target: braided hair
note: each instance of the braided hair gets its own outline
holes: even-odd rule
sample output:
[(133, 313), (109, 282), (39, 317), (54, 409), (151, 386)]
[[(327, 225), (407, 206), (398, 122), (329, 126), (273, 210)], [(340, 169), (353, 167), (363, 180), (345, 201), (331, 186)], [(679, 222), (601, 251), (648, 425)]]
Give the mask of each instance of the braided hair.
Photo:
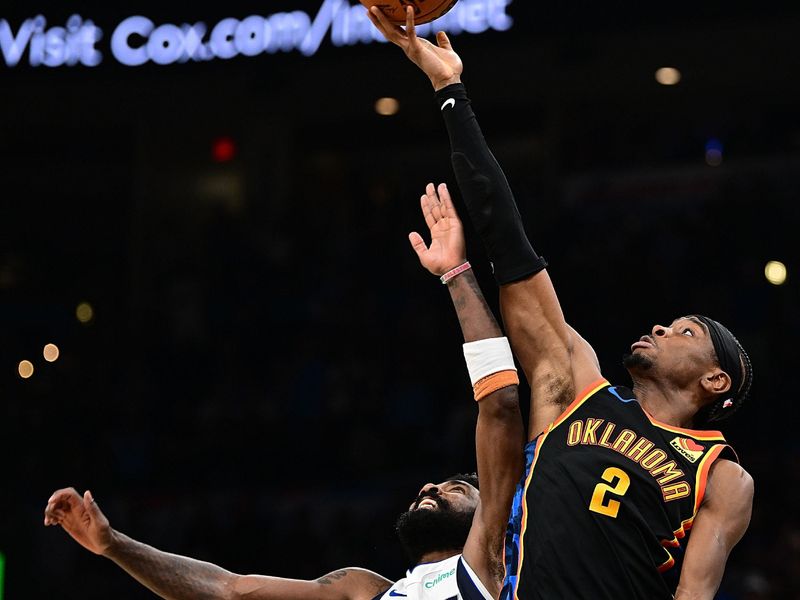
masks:
[(737, 338), (725, 327), (716, 321), (703, 316), (696, 315), (707, 327), (711, 336), (718, 365), (728, 374), (732, 382), (731, 388), (717, 399), (702, 409), (697, 417), (700, 422), (710, 423), (726, 419), (738, 410), (747, 398), (752, 386), (753, 374), (752, 364), (749, 356)]

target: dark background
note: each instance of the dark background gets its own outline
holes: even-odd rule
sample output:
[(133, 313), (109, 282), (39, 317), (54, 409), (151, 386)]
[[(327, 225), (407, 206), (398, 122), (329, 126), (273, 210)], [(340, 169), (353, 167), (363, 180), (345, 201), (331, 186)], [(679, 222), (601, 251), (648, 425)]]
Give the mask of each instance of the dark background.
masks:
[[(0, 16), (16, 27), (41, 11), (54, 26), (76, 11), (104, 28), (104, 64), (97, 68), (0, 67), (0, 294), (3, 481), (0, 496), (0, 548), (7, 560), (6, 599), (153, 597), (108, 561), (90, 555), (57, 529), (42, 527), (42, 508), (56, 487), (90, 488), (115, 527), (159, 548), (212, 561), (232, 570), (312, 579), (341, 566), (360, 565), (399, 579), (407, 566), (393, 533), (393, 522), (423, 484), (474, 467), (474, 405), (461, 353), (459, 329), (445, 289), (416, 263), (405, 234), (423, 226), (417, 199), (428, 180), (453, 182), (447, 140), (426, 79), (393, 46), (332, 47), (328, 41), (313, 59), (294, 53), (166, 66), (123, 67), (113, 62), (107, 43), (114, 26), (134, 13), (162, 22), (184, 23), (300, 9), (315, 13), (321, 1), (153, 3), (143, 2), (5, 3)], [(757, 483), (752, 526), (730, 559), (721, 599), (800, 599), (800, 471), (795, 390), (800, 169), (799, 9), (659, 6), (537, 3), (515, 0), (508, 9), (516, 23), (511, 31), (453, 38), (466, 64), (465, 78), (488, 140), (506, 170), (535, 246), (548, 260), (567, 318), (595, 346), (607, 378), (626, 384), (620, 356), (638, 336), (687, 312), (706, 313), (729, 325), (750, 352), (757, 376), (750, 401), (723, 429)], [(492, 303), (497, 295), (482, 251), (471, 232), (470, 257)], [(768, 260), (782, 260), (790, 270), (786, 286), (770, 286), (762, 271)], [(233, 138), (238, 152), (231, 162), (215, 162), (211, 146), (221, 135)], [(676, 66), (684, 76), (677, 87), (659, 86), (653, 75), (660, 66)], [(372, 106), (383, 95), (400, 99), (399, 115), (380, 118)], [(723, 164), (708, 166), (704, 152), (710, 138), (723, 143)], [(96, 315), (87, 326), (75, 320), (75, 306), (89, 300)], [(41, 347), (55, 341), (62, 357), (52, 365), (42, 360)], [(23, 381), (16, 372), (21, 359), (34, 361), (35, 376)]]

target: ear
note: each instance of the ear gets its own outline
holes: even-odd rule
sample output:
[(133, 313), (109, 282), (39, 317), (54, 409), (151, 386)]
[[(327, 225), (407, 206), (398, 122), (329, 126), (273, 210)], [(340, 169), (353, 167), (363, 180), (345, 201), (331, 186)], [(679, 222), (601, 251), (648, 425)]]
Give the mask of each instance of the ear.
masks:
[(701, 385), (706, 392), (711, 395), (715, 395), (722, 394), (730, 390), (732, 383), (730, 376), (724, 371), (718, 367), (703, 375), (700, 382)]

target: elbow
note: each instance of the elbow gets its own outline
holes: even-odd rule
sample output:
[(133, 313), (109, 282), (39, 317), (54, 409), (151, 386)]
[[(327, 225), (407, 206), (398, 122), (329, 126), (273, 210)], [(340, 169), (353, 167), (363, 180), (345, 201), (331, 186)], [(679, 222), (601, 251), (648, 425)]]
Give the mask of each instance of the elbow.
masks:
[(500, 389), (479, 403), (479, 408), (482, 416), (491, 418), (492, 420), (507, 422), (520, 420), (520, 407), (518, 389), (518, 385), (512, 385)]
[(242, 586), (244, 578), (240, 575), (230, 574), (222, 585), (221, 588), (221, 593), (219, 597), (220, 600), (242, 600), (245, 598), (246, 594)]

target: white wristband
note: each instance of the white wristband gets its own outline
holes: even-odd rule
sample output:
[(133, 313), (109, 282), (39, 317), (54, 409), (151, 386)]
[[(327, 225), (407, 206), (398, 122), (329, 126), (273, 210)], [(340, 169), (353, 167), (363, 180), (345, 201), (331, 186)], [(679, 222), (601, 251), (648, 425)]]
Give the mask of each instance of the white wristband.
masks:
[(485, 339), (463, 344), (464, 355), (472, 385), (484, 378), (495, 373), (511, 370), (516, 371), (512, 352), (507, 337)]

